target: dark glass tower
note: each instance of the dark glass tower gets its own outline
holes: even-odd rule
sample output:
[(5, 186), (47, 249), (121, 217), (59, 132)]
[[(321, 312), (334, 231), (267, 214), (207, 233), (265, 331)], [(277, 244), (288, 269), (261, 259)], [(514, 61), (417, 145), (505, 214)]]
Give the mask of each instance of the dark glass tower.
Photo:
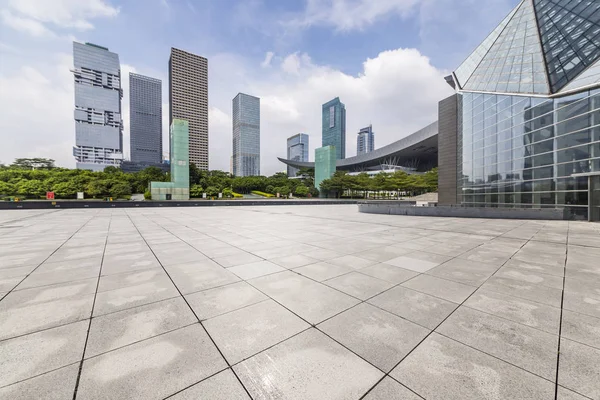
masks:
[(346, 137), (346, 112), (345, 105), (340, 100), (338, 96), (336, 98), (322, 105), (322, 146), (334, 146), (335, 148), (336, 159), (345, 159)]
[(157, 79), (141, 75), (130, 73), (129, 78), (130, 104), (130, 139), (131, 161), (133, 162), (162, 163), (162, 82)]

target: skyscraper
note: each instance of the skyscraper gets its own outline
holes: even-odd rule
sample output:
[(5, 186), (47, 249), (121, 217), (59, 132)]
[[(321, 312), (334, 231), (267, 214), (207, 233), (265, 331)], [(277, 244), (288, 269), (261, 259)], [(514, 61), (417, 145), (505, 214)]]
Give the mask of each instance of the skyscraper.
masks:
[(239, 93), (232, 101), (233, 111), (232, 115), (233, 129), (233, 174), (236, 176), (256, 176), (260, 175), (260, 98), (241, 93)]
[[(309, 136), (303, 133), (299, 133), (287, 139), (287, 159), (291, 160), (300, 161), (309, 161), (308, 155), (309, 143)], [(287, 167), (288, 177), (295, 177), (299, 169), (289, 166)]]
[(171, 48), (171, 53), (169, 61), (169, 86), (170, 124), (176, 119), (186, 120), (189, 124), (189, 156), (190, 162), (195, 164), (199, 169), (208, 170), (209, 163), (208, 146), (208, 59), (176, 48)]
[(130, 110), (130, 136), (131, 162), (139, 162), (162, 163), (162, 82), (157, 79), (141, 75), (130, 73), (129, 78)]
[(121, 86), (120, 66), (118, 54), (111, 52), (107, 48), (89, 43), (73, 42), (73, 51), (74, 67), (71, 71), (74, 75), (75, 109), (74, 113), (76, 141), (73, 151), (77, 168), (101, 171), (107, 166), (119, 166), (123, 158), (122, 151)]
[(374, 133), (372, 129), (372, 124), (367, 127), (363, 128), (358, 132), (357, 141), (357, 155), (365, 154), (374, 151)]
[(338, 97), (322, 105), (322, 146), (334, 146), (336, 153), (336, 159), (345, 159), (346, 135), (346, 114), (345, 105), (341, 103), (339, 97)]

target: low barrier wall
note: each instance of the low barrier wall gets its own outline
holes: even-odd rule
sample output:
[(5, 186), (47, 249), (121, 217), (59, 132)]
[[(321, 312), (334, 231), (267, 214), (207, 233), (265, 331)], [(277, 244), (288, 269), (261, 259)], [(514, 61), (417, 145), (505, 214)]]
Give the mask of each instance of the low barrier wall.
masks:
[(395, 215), (420, 216), (452, 217), (469, 218), (512, 219), (556, 220), (570, 219), (564, 209), (560, 208), (556, 209), (490, 208), (473, 207), (443, 206), (429, 207), (425, 206), (419, 207), (406, 205), (401, 203), (381, 202), (371, 202), (367, 201), (358, 203), (359, 212), (365, 213)]
[(133, 208), (140, 207), (144, 208), (151, 207), (200, 207), (223, 206), (264, 206), (287, 205), (320, 205), (343, 204), (356, 204), (358, 200), (279, 200), (272, 199), (268, 200), (199, 200), (179, 201), (175, 200), (167, 201), (114, 201), (110, 202), (100, 201), (88, 201), (82, 200), (74, 201), (42, 201), (0, 202), (0, 210), (15, 209), (54, 209), (61, 208), (65, 209), (84, 208)]

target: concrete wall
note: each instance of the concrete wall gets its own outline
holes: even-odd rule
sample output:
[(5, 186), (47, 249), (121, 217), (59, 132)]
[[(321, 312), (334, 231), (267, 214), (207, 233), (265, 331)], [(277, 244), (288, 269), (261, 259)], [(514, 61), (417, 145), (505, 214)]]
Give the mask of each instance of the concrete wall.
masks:
[(417, 207), (387, 202), (365, 202), (358, 204), (359, 208), (359, 212), (365, 213), (395, 215), (422, 216), (449, 217), (472, 218), (509, 219), (559, 220), (569, 219), (564, 209), (519, 209), (497, 208), (459, 207), (446, 206), (428, 207)]
[(455, 94), (439, 102), (438, 111), (438, 168), (439, 174), (438, 181), (439, 205), (448, 205), (457, 204), (457, 142), (458, 128), (457, 124), (458, 102), (458, 95)]

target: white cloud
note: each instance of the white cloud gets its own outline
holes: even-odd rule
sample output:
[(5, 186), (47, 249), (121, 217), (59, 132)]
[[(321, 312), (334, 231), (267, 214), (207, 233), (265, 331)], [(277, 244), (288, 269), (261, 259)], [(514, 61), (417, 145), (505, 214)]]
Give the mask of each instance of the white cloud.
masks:
[(261, 67), (266, 68), (271, 66), (271, 63), (274, 56), (274, 52), (270, 51), (269, 51), (265, 54), (265, 58), (264, 60), (261, 64)]
[(411, 12), (415, 6), (419, 4), (420, 0), (308, 0), (306, 7), (301, 17), (291, 20), (291, 26), (306, 27), (314, 25), (332, 26), (339, 31), (361, 30), (368, 26), (372, 25), (377, 20), (386, 16), (395, 15), (405, 16)]
[(3, 24), (11, 28), (28, 34), (35, 37), (50, 37), (54, 36), (53, 32), (48, 29), (39, 21), (29, 18), (21, 17), (14, 14), (8, 10), (4, 9), (0, 11), (0, 18)]
[(78, 0), (10, 0), (9, 4), (10, 10), (2, 10), (2, 19), (5, 24), (15, 29), (27, 32), (34, 36), (40, 36), (48, 34), (53, 27), (64, 29), (88, 30), (94, 27), (90, 20), (96, 18), (108, 18), (117, 16), (120, 11), (103, 0), (88, 0), (84, 1)]

